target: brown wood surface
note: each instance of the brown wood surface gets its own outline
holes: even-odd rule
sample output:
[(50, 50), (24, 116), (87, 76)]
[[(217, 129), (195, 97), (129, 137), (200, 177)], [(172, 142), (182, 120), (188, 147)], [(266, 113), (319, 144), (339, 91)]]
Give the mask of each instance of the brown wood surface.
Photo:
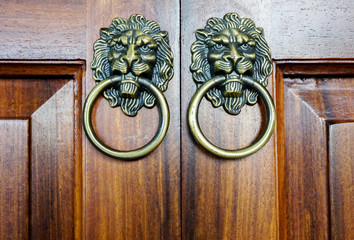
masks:
[(28, 151), (29, 131), (29, 120), (4, 120), (0, 119), (0, 177), (0, 202), (0, 239), (6, 240), (15, 239), (28, 239), (29, 227), (29, 171), (28, 167), (29, 159)]
[(354, 192), (353, 188), (354, 184), (354, 151), (352, 147), (354, 140), (354, 123), (347, 123), (333, 124), (329, 126), (329, 162), (330, 168), (329, 172), (330, 186), (330, 202), (331, 210), (330, 214), (331, 218), (331, 239), (354, 239), (354, 216), (353, 212), (354, 202)]
[[(96, 1), (92, 0), (88, 2), (87, 61), (87, 67), (86, 96), (96, 84), (92, 78), (92, 71), (89, 66), (93, 56), (93, 44), (99, 37), (99, 29), (108, 27), (115, 17), (129, 18), (133, 14), (142, 14), (146, 19), (156, 21), (162, 30), (168, 31), (170, 43), (174, 57), (174, 76), (164, 94), (169, 104), (171, 117), (168, 132), (162, 143), (148, 156), (136, 161), (123, 161), (106, 156), (93, 147), (91, 143), (85, 138), (85, 164), (84, 169), (85, 177), (84, 181), (85, 191), (85, 239), (180, 239), (181, 228), (180, 222), (180, 113), (179, 40), (180, 36), (179, 17), (179, 1), (175, 0), (167, 1), (140, 0), (128, 1)], [(120, 150), (128, 150), (137, 148), (147, 143), (154, 135), (159, 123), (159, 112), (157, 106), (152, 109), (142, 108), (134, 118), (125, 116), (120, 108), (111, 108), (105, 99), (97, 101), (93, 111), (93, 118), (96, 130), (102, 140), (110, 146)]]
[(82, 62), (76, 61), (71, 62), (39, 61), (24, 62), (14, 61), (1, 61), (0, 66), (0, 93), (1, 145), (2, 149), (1, 160), (1, 214), (7, 214), (1, 217), (0, 225), (1, 239), (75, 239), (80, 239), (82, 230), (82, 204), (81, 125), (78, 118), (81, 108), (81, 98)]
[[(12, 79), (6, 78), (4, 79), (0, 79), (0, 100), (2, 104), (0, 107), (0, 116), (3, 118), (27, 118), (41, 106), (63, 86), (69, 80), (65, 79), (57, 79), (53, 81), (43, 81), (43, 79)], [(36, 94), (30, 89), (41, 89), (41, 93)]]
[[(205, 27), (207, 19), (213, 17), (221, 18), (231, 10), (236, 10), (242, 17), (258, 18), (247, 10), (252, 7), (259, 8), (245, 1), (241, 2), (248, 7), (242, 7), (239, 2), (225, 1), (212, 2), (208, 1), (182, 1), (182, 25), (181, 29), (182, 39), (181, 45), (182, 69), (181, 75), (182, 83), (181, 89), (182, 125), (182, 219), (183, 239), (275, 239), (277, 234), (276, 199), (275, 193), (274, 158), (275, 151), (274, 138), (271, 138), (265, 147), (257, 153), (247, 158), (236, 160), (226, 160), (218, 158), (209, 153), (195, 142), (189, 130), (187, 116), (189, 102), (196, 90), (196, 86), (193, 80), (189, 68), (191, 61), (190, 45), (195, 41), (194, 31)], [(199, 109), (199, 121), (203, 132), (210, 141), (221, 147), (229, 149), (237, 149), (248, 146), (260, 133), (265, 123), (265, 109), (262, 103), (251, 106), (246, 106), (241, 110), (241, 114), (237, 116), (232, 116), (224, 112), (222, 108), (214, 109), (208, 101), (204, 99)], [(267, 89), (272, 92), (272, 80)]]
[(58, 0), (54, 1), (38, 0), (34, 0), (28, 1), (24, 0), (14, 1), (0, 0), (0, 26), (1, 24), (0, 37), (1, 41), (0, 48), (0, 59), (21, 59), (25, 60), (30, 59), (85, 59), (86, 53), (86, 0)]
[[(283, 61), (276, 65), (277, 96), (278, 136), (278, 174), (279, 196), (279, 221), (280, 239), (328, 239), (339, 234), (347, 237), (333, 239), (348, 239), (353, 229), (339, 227), (333, 224), (337, 221), (342, 221), (343, 216), (338, 210), (343, 202), (330, 201), (334, 194), (330, 187), (336, 184), (330, 174), (331, 159), (328, 153), (334, 151), (339, 144), (329, 140), (328, 132), (331, 125), (339, 122), (345, 125), (354, 120), (354, 101), (353, 76), (354, 62), (350, 61), (352, 71), (348, 72), (348, 64), (339, 65), (341, 61), (324, 61), (316, 65), (311, 61), (294, 62), (290, 61)], [(341, 154), (350, 158), (350, 152), (345, 150), (351, 144), (347, 141), (348, 145), (344, 144)], [(338, 196), (347, 196), (349, 187), (338, 189)], [(342, 175), (343, 184), (352, 182), (352, 175)], [(344, 171), (339, 163), (335, 168), (332, 164), (332, 173)], [(348, 132), (348, 138), (353, 137), (354, 132)], [(345, 203), (351, 207), (350, 202)], [(344, 77), (342, 72), (347, 72)], [(307, 68), (309, 64), (313, 68)], [(333, 69), (331, 75), (329, 69)]]
[[(0, 174), (0, 239), (214, 239), (353, 239), (353, 192), (353, 161), (351, 143), (353, 139), (353, 68), (354, 48), (352, 0), (334, 1), (247, 1), (158, 0), (85, 1), (63, 0), (49, 1), (39, 0), (0, 1)], [(191, 60), (190, 47), (195, 39), (194, 30), (204, 27), (208, 17), (221, 17), (232, 10), (255, 21), (256, 25), (262, 27), (275, 59), (289, 59), (275, 62), (275, 73), (269, 81), (268, 90), (275, 96), (277, 112), (277, 128), (273, 138), (256, 155), (240, 160), (221, 160), (209, 154), (194, 141), (187, 124), (188, 105), (196, 89), (189, 68)], [(83, 101), (95, 84), (90, 67), (93, 54), (93, 43), (99, 36), (99, 28), (108, 27), (114, 17), (127, 17), (136, 13), (142, 14), (148, 19), (157, 21), (163, 30), (167, 30), (174, 55), (175, 74), (165, 94), (171, 110), (170, 126), (166, 138), (154, 152), (141, 160), (128, 162), (112, 159), (97, 151), (87, 139), (82, 130), (80, 115)], [(97, 133), (109, 145), (118, 149), (127, 150), (142, 146), (152, 138), (158, 126), (158, 108), (140, 110), (135, 118), (126, 117), (119, 108), (111, 109), (106, 100), (99, 98), (94, 108), (93, 119)], [(204, 99), (200, 105), (199, 118), (203, 132), (214, 144), (231, 149), (247, 146), (259, 135), (265, 122), (265, 111), (263, 103), (245, 107), (239, 116), (229, 116), (221, 108), (215, 109)], [(342, 58), (339, 60), (327, 60), (323, 58)]]
[(74, 235), (74, 154), (74, 141), (73, 134), (74, 130), (73, 87), (73, 83), (71, 80), (31, 115), (31, 222), (31, 239), (73, 239)]

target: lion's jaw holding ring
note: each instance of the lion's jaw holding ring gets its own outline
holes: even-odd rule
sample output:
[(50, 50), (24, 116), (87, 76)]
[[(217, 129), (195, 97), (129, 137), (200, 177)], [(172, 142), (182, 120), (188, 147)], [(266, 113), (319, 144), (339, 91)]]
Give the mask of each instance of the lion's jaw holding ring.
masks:
[(256, 28), (252, 20), (246, 18), (242, 19), (235, 13), (225, 14), (224, 19), (216, 18), (209, 19), (206, 28), (196, 31), (197, 41), (192, 44), (192, 61), (191, 69), (195, 82), (199, 85), (216, 76), (224, 76), (226, 81), (223, 84), (212, 89), (208, 92), (207, 97), (212, 103), (215, 108), (223, 105), (226, 111), (231, 114), (238, 114), (246, 103), (253, 104), (257, 102), (257, 93), (251, 89), (246, 88), (242, 83), (242, 76), (248, 75), (265, 86), (268, 78), (272, 70), (270, 54), (269, 48), (263, 37), (263, 30), (260, 28)]
[(221, 86), (222, 92), (224, 97), (240, 97), (242, 94), (242, 88), (243, 86), (240, 80), (240, 75), (247, 74), (251, 74), (254, 63), (256, 57), (254, 48), (255, 46), (255, 41), (251, 36), (241, 32), (236, 29), (226, 29), (211, 37), (211, 41), (209, 43), (208, 61), (210, 65), (211, 75), (215, 76), (222, 75), (226, 76), (227, 82)]
[(94, 58), (91, 64), (94, 79), (99, 82), (113, 75), (121, 76), (122, 80), (119, 85), (106, 90), (104, 96), (109, 102), (112, 107), (120, 106), (124, 113), (130, 116), (135, 116), (137, 112), (142, 106), (151, 107), (155, 105), (155, 98), (153, 95), (141, 88), (138, 81), (139, 77), (149, 79), (153, 83), (162, 91), (166, 90), (168, 82), (173, 77), (173, 56), (168, 41), (167, 32), (161, 31), (157, 23), (153, 21), (147, 21), (142, 15), (132, 15), (129, 20), (122, 18), (115, 18), (109, 28), (101, 29), (101, 37), (96, 42), (94, 46)]
[(128, 30), (114, 36), (111, 46), (112, 47), (109, 54), (108, 59), (112, 68), (113, 75), (118, 75), (127, 81), (123, 80), (120, 86), (120, 97), (125, 97), (135, 99), (137, 98), (139, 84), (137, 83), (137, 77), (144, 77), (148, 79), (152, 79), (153, 68), (156, 63), (156, 52), (157, 44), (153, 39), (142, 32), (138, 30)]

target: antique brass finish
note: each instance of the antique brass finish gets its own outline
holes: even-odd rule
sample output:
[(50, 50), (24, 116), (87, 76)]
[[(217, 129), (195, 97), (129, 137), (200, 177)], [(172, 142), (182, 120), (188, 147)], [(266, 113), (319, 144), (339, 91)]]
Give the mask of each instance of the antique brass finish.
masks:
[(168, 128), (170, 115), (169, 114), (169, 108), (166, 100), (162, 92), (152, 83), (148, 79), (142, 78), (138, 78), (136, 81), (152, 94), (155, 96), (159, 104), (162, 117), (160, 119), (160, 126), (155, 136), (149, 143), (142, 147), (138, 149), (130, 151), (121, 151), (113, 149), (109, 147), (101, 141), (95, 132), (93, 128), (91, 116), (94, 103), (97, 98), (103, 91), (109, 87), (122, 83), (123, 79), (121, 76), (112, 76), (102, 81), (94, 87), (86, 99), (83, 111), (83, 117), (84, 129), (88, 138), (95, 147), (104, 153), (112, 157), (122, 159), (137, 159), (145, 156), (153, 151), (161, 142), (165, 136)]
[(224, 109), (229, 113), (235, 115), (239, 114), (242, 108), (246, 103), (254, 105), (257, 101), (257, 93), (253, 89), (242, 85), (238, 80), (241, 75), (252, 77), (256, 81), (266, 86), (268, 82), (268, 78), (272, 71), (272, 66), (270, 50), (264, 38), (262, 28), (257, 28), (252, 20), (245, 18), (241, 18), (235, 13), (227, 13), (223, 19), (217, 18), (212, 18), (208, 20), (205, 28), (196, 31), (196, 41), (191, 45), (192, 59), (192, 63), (190, 68), (198, 88), (213, 77), (218, 76), (224, 76), (228, 81), (207, 91), (207, 99), (216, 107), (223, 105)]
[(120, 106), (123, 112), (129, 116), (135, 116), (140, 108), (144, 106), (151, 108), (155, 103), (155, 97), (150, 93), (144, 89), (139, 88), (136, 84), (136, 77), (142, 77), (148, 79), (158, 87), (161, 91), (165, 91), (169, 82), (173, 76), (173, 56), (166, 31), (161, 31), (159, 26), (155, 21), (147, 20), (141, 15), (132, 15), (129, 19), (119, 18), (114, 18), (109, 28), (102, 28), (100, 31), (100, 38), (94, 43), (94, 57), (91, 65), (94, 80), (98, 83), (113, 75), (122, 76), (129, 81), (125, 81), (119, 86), (113, 85), (108, 89), (104, 91), (104, 96), (109, 102), (110, 106), (115, 107)]
[(206, 149), (212, 153), (220, 157), (225, 158), (233, 159), (234, 158), (242, 158), (253, 154), (262, 148), (267, 142), (271, 136), (273, 132), (275, 124), (275, 108), (271, 97), (266, 89), (259, 83), (255, 81), (249, 77), (242, 77), (241, 80), (242, 82), (256, 90), (263, 100), (265, 104), (267, 116), (266, 121), (266, 127), (262, 134), (260, 138), (250, 146), (242, 149), (236, 150), (228, 150), (220, 148), (216, 146), (210, 142), (208, 140), (201, 131), (198, 120), (198, 111), (200, 103), (203, 97), (209, 90), (225, 81), (225, 78), (221, 76), (218, 76), (211, 79), (200, 87), (194, 95), (190, 103), (188, 116), (190, 128), (196, 140)]
[[(195, 139), (205, 148), (216, 155), (225, 158), (240, 158), (248, 156), (256, 152), (265, 145), (271, 136), (274, 128), (275, 120), (275, 110), (273, 101), (269, 94), (265, 88), (268, 82), (268, 78), (272, 71), (272, 64), (270, 50), (264, 38), (263, 29), (256, 27), (253, 21), (247, 18), (240, 18), (238, 14), (234, 13), (227, 13), (223, 19), (217, 18), (212, 18), (208, 20), (205, 28), (196, 31), (196, 41), (191, 45), (192, 59), (192, 63), (190, 67), (194, 80), (199, 88), (191, 100), (189, 111), (189, 124)], [(259, 139), (252, 145), (243, 149), (237, 150), (226, 150), (218, 147), (209, 142), (204, 136), (200, 130), (197, 116), (198, 114), (198, 108), (201, 100), (204, 94), (214, 107), (218, 107), (222, 105), (226, 111), (230, 114), (236, 115), (240, 113), (242, 107), (246, 104), (256, 104), (258, 93), (265, 102), (267, 115), (267, 125), (265, 130)]]
[[(94, 43), (94, 56), (91, 66), (93, 73), (93, 77), (97, 84), (88, 96), (85, 103), (83, 112), (84, 116), (84, 128), (88, 137), (94, 146), (104, 153), (112, 157), (124, 159), (136, 159), (145, 156), (156, 148), (162, 141), (167, 131), (169, 122), (169, 108), (162, 92), (166, 90), (167, 86), (173, 75), (173, 55), (168, 40), (168, 33), (165, 31), (161, 31), (159, 26), (155, 21), (147, 20), (141, 15), (132, 15), (129, 19), (119, 18), (114, 18), (109, 28), (102, 28), (100, 31), (100, 38)], [(124, 152), (113, 149), (104, 144), (95, 133), (92, 127), (91, 114), (94, 102), (100, 93), (108, 100), (111, 107), (116, 107), (120, 106), (125, 115), (134, 117), (143, 106), (150, 108), (154, 106), (156, 99), (159, 103), (161, 111), (160, 127), (155, 136), (148, 144), (136, 150)]]

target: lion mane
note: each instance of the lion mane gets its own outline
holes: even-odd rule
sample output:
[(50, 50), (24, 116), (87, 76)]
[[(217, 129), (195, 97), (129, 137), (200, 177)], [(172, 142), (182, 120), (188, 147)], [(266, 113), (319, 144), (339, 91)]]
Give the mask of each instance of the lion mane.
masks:
[[(212, 78), (207, 57), (208, 55), (208, 44), (212, 37), (219, 32), (225, 29), (237, 29), (251, 36), (256, 42), (255, 50), (256, 58), (253, 68), (252, 76), (254, 80), (259, 82), (264, 86), (266, 86), (268, 82), (268, 78), (272, 71), (271, 55), (269, 47), (264, 38), (263, 29), (256, 27), (253, 21), (247, 18), (242, 18), (236, 13), (228, 13), (222, 19), (218, 18), (212, 18), (208, 20), (205, 29), (199, 30), (196, 31), (196, 41), (191, 45), (192, 59), (192, 63), (190, 67), (194, 80), (197, 84), (198, 87)], [(241, 97), (224, 97), (221, 91), (217, 88), (213, 88), (207, 93), (207, 97), (212, 103), (214, 107), (218, 107), (223, 104), (226, 111), (232, 114), (238, 114), (243, 106), (247, 103), (252, 105), (256, 103), (258, 94), (254, 90), (246, 88)]]
[[(109, 54), (114, 36), (127, 30), (139, 30), (154, 39), (158, 46), (157, 49), (157, 60), (153, 70), (153, 76), (151, 80), (154, 85), (158, 87), (161, 91), (165, 91), (169, 82), (173, 76), (173, 56), (168, 39), (168, 33), (164, 31), (160, 31), (160, 27), (156, 22), (149, 20), (148, 21), (141, 15), (133, 15), (128, 19), (120, 18), (120, 17), (114, 19), (109, 27), (100, 29), (100, 38), (94, 43), (94, 56), (91, 65), (93, 72), (93, 78), (97, 83), (111, 76), (112, 74), (112, 67), (108, 59)], [(110, 106), (115, 107), (125, 105), (123, 111), (133, 117), (142, 106), (153, 107), (155, 103), (155, 97), (148, 92), (142, 90), (140, 95), (135, 104), (130, 101), (124, 101), (119, 94), (119, 88), (113, 87), (104, 91), (104, 96), (109, 102)]]

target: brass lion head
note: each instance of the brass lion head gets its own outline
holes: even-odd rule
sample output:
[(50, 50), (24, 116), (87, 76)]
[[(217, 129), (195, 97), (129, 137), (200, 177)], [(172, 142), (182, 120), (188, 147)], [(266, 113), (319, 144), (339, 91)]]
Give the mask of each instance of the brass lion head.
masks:
[(192, 55), (192, 63), (190, 68), (193, 74), (193, 77), (198, 87), (205, 82), (216, 76), (225, 76), (225, 83), (212, 89), (207, 93), (207, 97), (212, 103), (214, 107), (218, 107), (222, 105), (227, 112), (231, 114), (238, 114), (246, 103), (254, 105), (257, 101), (257, 93), (253, 90), (246, 87), (241, 80), (241, 75), (246, 75), (266, 86), (272, 70), (270, 50), (264, 38), (263, 29), (256, 27), (253, 21), (247, 18), (240, 18), (238, 14), (234, 13), (227, 13), (223, 19), (217, 18), (212, 18), (208, 20), (205, 28), (196, 31), (196, 40), (192, 45), (191, 49)]
[(159, 24), (151, 20), (147, 21), (142, 15), (132, 15), (129, 19), (119, 18), (115, 18), (109, 28), (102, 28), (100, 31), (100, 38), (94, 43), (94, 58), (91, 64), (94, 79), (99, 82), (113, 75), (122, 76), (121, 84), (108, 89), (104, 92), (104, 96), (109, 102), (112, 107), (121, 106), (124, 113), (130, 116), (135, 116), (138, 110), (144, 106), (149, 107), (153, 107), (155, 103), (155, 97), (151, 94), (140, 87), (138, 80), (139, 76), (150, 80), (154, 84), (162, 91), (166, 91), (169, 80), (173, 77), (173, 55), (168, 40), (168, 33), (160, 30)]

